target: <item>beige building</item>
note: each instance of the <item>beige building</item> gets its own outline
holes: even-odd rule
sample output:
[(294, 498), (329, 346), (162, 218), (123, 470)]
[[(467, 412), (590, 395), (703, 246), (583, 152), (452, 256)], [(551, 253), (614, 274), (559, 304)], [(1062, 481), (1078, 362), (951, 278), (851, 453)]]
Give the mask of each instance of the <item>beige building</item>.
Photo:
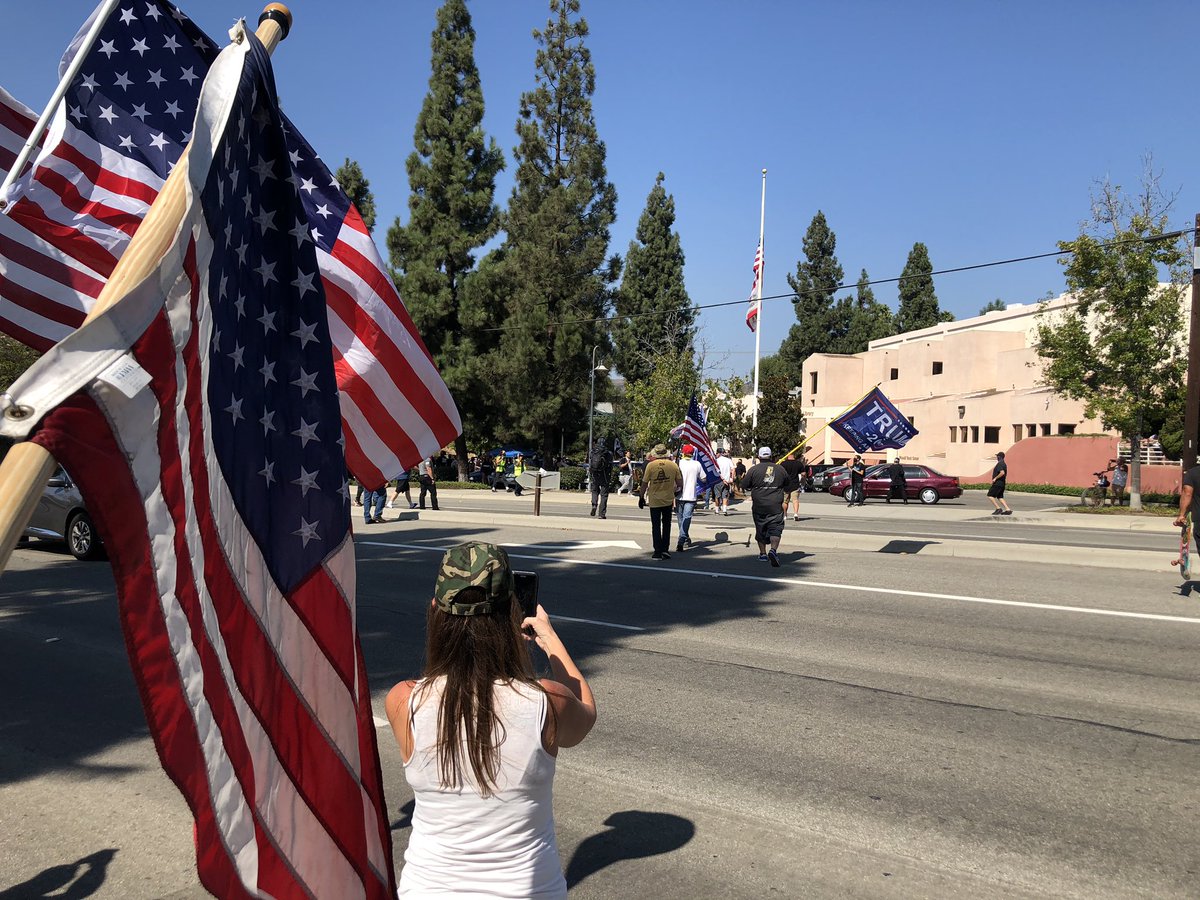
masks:
[[(903, 460), (926, 464), (948, 475), (974, 476), (990, 468), (996, 453), (1030, 437), (1072, 434), (1107, 434), (1098, 421), (1085, 418), (1082, 403), (1066, 399), (1040, 384), (1041, 364), (1032, 345), (1040, 304), (1016, 304), (1008, 309), (873, 341), (864, 354), (814, 354), (804, 361), (801, 394), (810, 435), (878, 384), (920, 432), (898, 453)], [(809, 462), (843, 462), (854, 455), (850, 447), (830, 429), (823, 430), (809, 446)], [(1049, 301), (1051, 310), (1075, 303), (1068, 294)], [(868, 462), (883, 461), (890, 452), (865, 453)]]

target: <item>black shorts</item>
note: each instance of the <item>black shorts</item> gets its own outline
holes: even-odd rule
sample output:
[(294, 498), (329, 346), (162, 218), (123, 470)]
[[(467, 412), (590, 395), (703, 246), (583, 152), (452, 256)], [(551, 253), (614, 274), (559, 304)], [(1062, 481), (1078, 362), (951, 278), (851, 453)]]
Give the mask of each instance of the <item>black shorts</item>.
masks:
[(993, 482), (987, 493), (987, 496), (993, 498), (1003, 498), (1005, 491), (1005, 481)]
[(771, 538), (781, 538), (784, 528), (785, 517), (782, 508), (770, 508), (772, 509), (753, 507), (752, 516), (755, 526), (755, 535), (757, 542), (768, 543)]

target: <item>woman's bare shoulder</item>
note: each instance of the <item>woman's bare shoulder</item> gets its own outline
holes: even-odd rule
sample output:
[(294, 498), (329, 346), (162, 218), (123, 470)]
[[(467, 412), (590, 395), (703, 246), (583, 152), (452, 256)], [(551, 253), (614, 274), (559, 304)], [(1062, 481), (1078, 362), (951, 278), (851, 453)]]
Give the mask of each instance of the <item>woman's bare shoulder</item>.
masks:
[(394, 719), (399, 712), (407, 708), (408, 701), (417, 682), (415, 678), (397, 683), (391, 688), (385, 700), (385, 710), (390, 721)]

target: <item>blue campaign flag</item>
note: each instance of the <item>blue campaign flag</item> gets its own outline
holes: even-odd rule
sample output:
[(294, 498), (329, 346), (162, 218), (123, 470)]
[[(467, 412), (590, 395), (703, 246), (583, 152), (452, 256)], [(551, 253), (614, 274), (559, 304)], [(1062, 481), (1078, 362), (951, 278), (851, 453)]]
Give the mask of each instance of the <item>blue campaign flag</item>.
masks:
[(842, 436), (856, 452), (901, 448), (919, 432), (886, 396), (877, 386), (865, 397), (830, 423), (830, 427)]

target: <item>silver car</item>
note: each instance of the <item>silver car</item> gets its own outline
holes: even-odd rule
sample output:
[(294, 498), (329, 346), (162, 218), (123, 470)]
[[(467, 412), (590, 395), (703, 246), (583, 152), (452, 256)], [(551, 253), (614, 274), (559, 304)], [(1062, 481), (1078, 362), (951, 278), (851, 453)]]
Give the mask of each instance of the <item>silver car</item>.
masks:
[(105, 555), (103, 546), (78, 489), (63, 468), (59, 467), (50, 477), (24, 532), (24, 537), (55, 541), (65, 541), (69, 550), (76, 559), (83, 560), (101, 559)]

